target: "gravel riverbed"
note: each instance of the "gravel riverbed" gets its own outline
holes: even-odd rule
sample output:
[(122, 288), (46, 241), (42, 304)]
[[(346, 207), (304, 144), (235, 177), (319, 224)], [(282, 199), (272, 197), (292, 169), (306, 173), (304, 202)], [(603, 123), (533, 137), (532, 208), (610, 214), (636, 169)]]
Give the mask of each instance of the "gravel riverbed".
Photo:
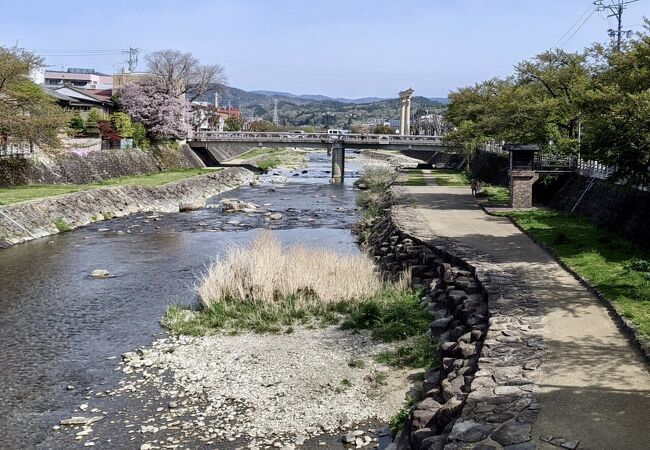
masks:
[[(346, 440), (354, 447), (378, 447), (380, 432), (372, 428), (358, 429), (361, 423), (385, 423), (402, 407), (411, 383), (408, 378), (409, 371), (391, 369), (374, 361), (377, 354), (393, 347), (375, 341), (366, 333), (352, 333), (332, 326), (324, 328), (298, 328), (287, 334), (253, 334), (168, 337), (158, 340), (150, 346), (123, 354), (121, 366), (124, 376), (117, 389), (104, 393), (110, 397), (125, 397), (150, 402), (154, 399), (164, 399), (152, 408), (144, 408), (137, 417), (123, 417), (119, 419), (141, 449), (168, 448), (197, 448), (191, 442), (204, 444), (206, 448), (222, 448), (229, 443), (228, 448), (254, 449), (269, 448), (295, 449), (322, 435), (338, 435), (339, 449)], [(81, 444), (92, 446), (111, 443), (93, 438), (94, 421), (78, 421), (71, 430)], [(73, 417), (95, 418), (98, 423), (106, 416), (91, 401), (79, 406)], [(332, 448), (331, 444), (317, 440), (321, 447)]]

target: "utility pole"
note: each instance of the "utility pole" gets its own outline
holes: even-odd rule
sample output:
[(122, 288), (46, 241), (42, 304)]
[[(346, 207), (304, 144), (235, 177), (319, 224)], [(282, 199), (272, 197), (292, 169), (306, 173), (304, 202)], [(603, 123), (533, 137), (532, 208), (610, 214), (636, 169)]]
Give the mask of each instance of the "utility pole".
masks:
[(276, 98), (274, 98), (274, 106), (273, 119), (273, 123), (277, 126), (279, 126), (279, 120), (277, 107), (278, 103), (278, 99)]
[(623, 13), (627, 5), (639, 1), (637, 0), (595, 0), (594, 3), (597, 11), (608, 11), (612, 12), (606, 17), (615, 17), (617, 21), (617, 28), (608, 30), (609, 35), (612, 39), (614, 46), (616, 52), (620, 52), (622, 44), (623, 36), (629, 37), (632, 31), (623, 31), (622, 19)]
[(135, 71), (138, 63), (138, 59), (139, 49), (131, 47), (129, 49), (123, 52), (127, 60), (127, 73), (131, 73)]

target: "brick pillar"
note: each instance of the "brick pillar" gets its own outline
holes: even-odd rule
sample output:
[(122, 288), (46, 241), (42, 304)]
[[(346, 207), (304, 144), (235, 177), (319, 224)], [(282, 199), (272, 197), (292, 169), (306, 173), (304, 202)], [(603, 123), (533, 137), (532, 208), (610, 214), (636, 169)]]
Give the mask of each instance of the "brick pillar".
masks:
[(510, 170), (510, 191), (511, 197), (510, 206), (513, 208), (532, 208), (532, 186), (539, 177), (539, 176), (535, 171), (529, 170)]

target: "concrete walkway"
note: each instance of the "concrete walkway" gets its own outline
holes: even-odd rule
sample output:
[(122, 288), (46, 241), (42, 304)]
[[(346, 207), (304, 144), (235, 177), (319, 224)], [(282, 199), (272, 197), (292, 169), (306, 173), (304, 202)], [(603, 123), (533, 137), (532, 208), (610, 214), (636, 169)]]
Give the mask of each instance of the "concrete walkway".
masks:
[(495, 217), (485, 214), (472, 196), (468, 188), (429, 186), (402, 187), (413, 208), (407, 209), (423, 218), (418, 237), (426, 240), (435, 237), (448, 237), (490, 257), (504, 269), (514, 273), (528, 283), (534, 295), (539, 299), (543, 323), (542, 333), (547, 349), (540, 369), (541, 409), (533, 434), (534, 442), (539, 449), (558, 449), (539, 439), (547, 436), (580, 442), (579, 449), (650, 449), (650, 371), (620, 332), (606, 310), (594, 296), (506, 218)]

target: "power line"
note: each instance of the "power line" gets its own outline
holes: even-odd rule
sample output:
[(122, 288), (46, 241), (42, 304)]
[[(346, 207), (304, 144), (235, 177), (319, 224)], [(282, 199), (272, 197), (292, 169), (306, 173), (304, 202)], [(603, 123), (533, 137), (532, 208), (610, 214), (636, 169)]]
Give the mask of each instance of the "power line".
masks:
[(594, 14), (595, 14), (596, 10), (593, 10), (583, 21), (574, 32), (565, 39), (560, 45), (560, 47), (566, 46), (571, 40), (580, 30), (589, 20)]
[(553, 48), (557, 48), (558, 44), (571, 32), (584, 17), (587, 13), (592, 10), (593, 6), (592, 4), (589, 4), (585, 10), (580, 16), (573, 24), (557, 41), (552, 47)]
[(630, 30), (623, 30), (623, 23), (622, 21), (623, 13), (629, 4), (639, 1), (637, 0), (595, 0), (593, 3), (596, 7), (598, 11), (604, 11), (608, 10), (612, 14), (608, 14), (607, 18), (615, 18), (617, 22), (617, 26), (616, 29), (611, 28), (607, 31), (613, 41), (615, 50), (619, 53), (622, 44), (623, 36), (628, 37), (630, 36), (631, 32)]

